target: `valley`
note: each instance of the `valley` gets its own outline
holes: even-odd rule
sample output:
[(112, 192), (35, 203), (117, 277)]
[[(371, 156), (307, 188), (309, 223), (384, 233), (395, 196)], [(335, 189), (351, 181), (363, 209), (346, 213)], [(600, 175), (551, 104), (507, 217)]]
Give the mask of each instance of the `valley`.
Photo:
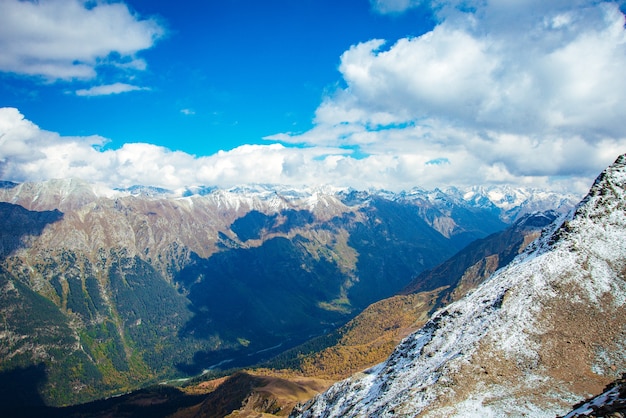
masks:
[[(78, 180), (3, 185), (2, 193), (2, 313), (6, 329), (2, 335), (2, 371), (39, 370), (19, 385), (21, 393), (31, 393), (38, 405), (63, 406), (120, 394), (165, 381), (193, 377), (210, 368), (207, 377), (221, 373), (221, 368), (248, 367), (275, 356), (274, 364), (263, 365), (277, 371), (287, 364), (290, 373), (335, 380), (384, 358), (403, 335), (416, 328), (444, 298), (443, 293), (408, 295), (375, 304), (400, 292), (420, 273), (432, 268), (475, 240), (505, 229), (512, 213), (520, 220), (528, 207), (555, 205), (563, 212), (573, 205), (572, 198), (550, 195), (542, 200), (521, 199), (514, 211), (501, 209), (487, 198), (477, 199), (477, 191), (466, 195), (475, 200), (464, 200), (460, 191), (415, 191), (399, 194), (345, 190), (295, 190), (264, 186), (234, 190), (203, 189), (201, 193), (180, 193), (142, 188), (105, 192)], [(359, 313), (389, 320), (380, 329), (396, 331), (375, 341), (355, 331), (373, 320), (357, 320)], [(456, 283), (431, 282), (430, 292)], [(19, 406), (30, 404), (19, 396), (9, 401)], [(402, 306), (398, 320), (391, 314)]]

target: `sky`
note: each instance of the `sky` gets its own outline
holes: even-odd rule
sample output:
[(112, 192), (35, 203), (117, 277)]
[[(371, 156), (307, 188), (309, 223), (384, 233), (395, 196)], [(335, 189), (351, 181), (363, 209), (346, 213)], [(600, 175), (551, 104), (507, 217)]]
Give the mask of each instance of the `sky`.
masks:
[(139, 184), (173, 189), (197, 185), (228, 187), (252, 182), (304, 186), (330, 185), (395, 190), (421, 188), (505, 185), (584, 193), (600, 171), (626, 151), (626, 57), (625, 2), (586, 0), (221, 0), (190, 1), (146, 0), (107, 1), (61, 0), (0, 0), (0, 180), (20, 182), (72, 177), (119, 188)]

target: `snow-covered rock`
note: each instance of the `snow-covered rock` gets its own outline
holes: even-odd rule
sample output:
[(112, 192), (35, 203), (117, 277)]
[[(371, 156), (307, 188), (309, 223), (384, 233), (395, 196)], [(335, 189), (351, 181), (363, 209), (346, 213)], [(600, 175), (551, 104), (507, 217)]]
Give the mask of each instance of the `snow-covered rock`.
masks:
[(516, 416), (551, 417), (567, 413), (573, 404), (600, 392), (605, 385), (622, 375), (626, 369), (626, 155), (622, 155), (600, 175), (587, 195), (574, 211), (556, 221), (527, 251), (465, 298), (436, 313), (423, 328), (405, 339), (385, 362), (335, 385), (292, 413), (293, 417), (384, 417), (388, 416), (477, 417)]
[(626, 374), (622, 378), (612, 383), (606, 388), (604, 392), (596, 396), (589, 400), (580, 403), (574, 407), (574, 409), (561, 418), (581, 418), (585, 417), (594, 418), (598, 417), (617, 418), (624, 417), (626, 413)]

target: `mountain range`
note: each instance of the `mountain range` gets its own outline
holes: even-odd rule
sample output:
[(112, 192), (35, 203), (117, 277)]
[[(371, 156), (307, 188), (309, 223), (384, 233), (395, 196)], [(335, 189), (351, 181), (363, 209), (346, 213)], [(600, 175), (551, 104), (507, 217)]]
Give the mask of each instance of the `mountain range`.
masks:
[(398, 293), (423, 271), (434, 267), (475, 240), (501, 230), (525, 214), (540, 209), (568, 210), (577, 198), (530, 190), (472, 188), (426, 191), (417, 189), (401, 193), (328, 188), (298, 190), (281, 186), (253, 185), (226, 190), (204, 187), (173, 191), (138, 186), (117, 191), (75, 180), (54, 180), (40, 183), (0, 184), (0, 311), (5, 326), (0, 336), (0, 384), (5, 395), (0, 401), (18, 405), (67, 405), (126, 392), (149, 384), (221, 368), (253, 364), (342, 326), (372, 303)]
[[(626, 245), (626, 155), (622, 155), (599, 176), (584, 199), (567, 215), (556, 220), (525, 251), (466, 296), (435, 312), (425, 325), (402, 341), (385, 361), (334, 385), (325, 392), (293, 411), (292, 417), (421, 416), (518, 416), (551, 417), (560, 415), (587, 416), (600, 409), (603, 403), (616, 405), (623, 401), (620, 379), (626, 370)], [(586, 403), (581, 401), (603, 392), (605, 385), (617, 382), (603, 394)]]

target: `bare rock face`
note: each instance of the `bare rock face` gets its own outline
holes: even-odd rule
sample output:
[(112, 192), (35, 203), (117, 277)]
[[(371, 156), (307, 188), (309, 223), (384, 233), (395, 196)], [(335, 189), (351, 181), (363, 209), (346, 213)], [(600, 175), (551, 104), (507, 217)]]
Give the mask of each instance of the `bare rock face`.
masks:
[(626, 371), (626, 196), (626, 156), (621, 156), (600, 175), (585, 198), (571, 214), (558, 220), (524, 253), (465, 298), (436, 313), (423, 328), (405, 339), (385, 362), (335, 385), (292, 413), (293, 417), (416, 416), (518, 416), (551, 417), (567, 413), (573, 404), (596, 394)]

